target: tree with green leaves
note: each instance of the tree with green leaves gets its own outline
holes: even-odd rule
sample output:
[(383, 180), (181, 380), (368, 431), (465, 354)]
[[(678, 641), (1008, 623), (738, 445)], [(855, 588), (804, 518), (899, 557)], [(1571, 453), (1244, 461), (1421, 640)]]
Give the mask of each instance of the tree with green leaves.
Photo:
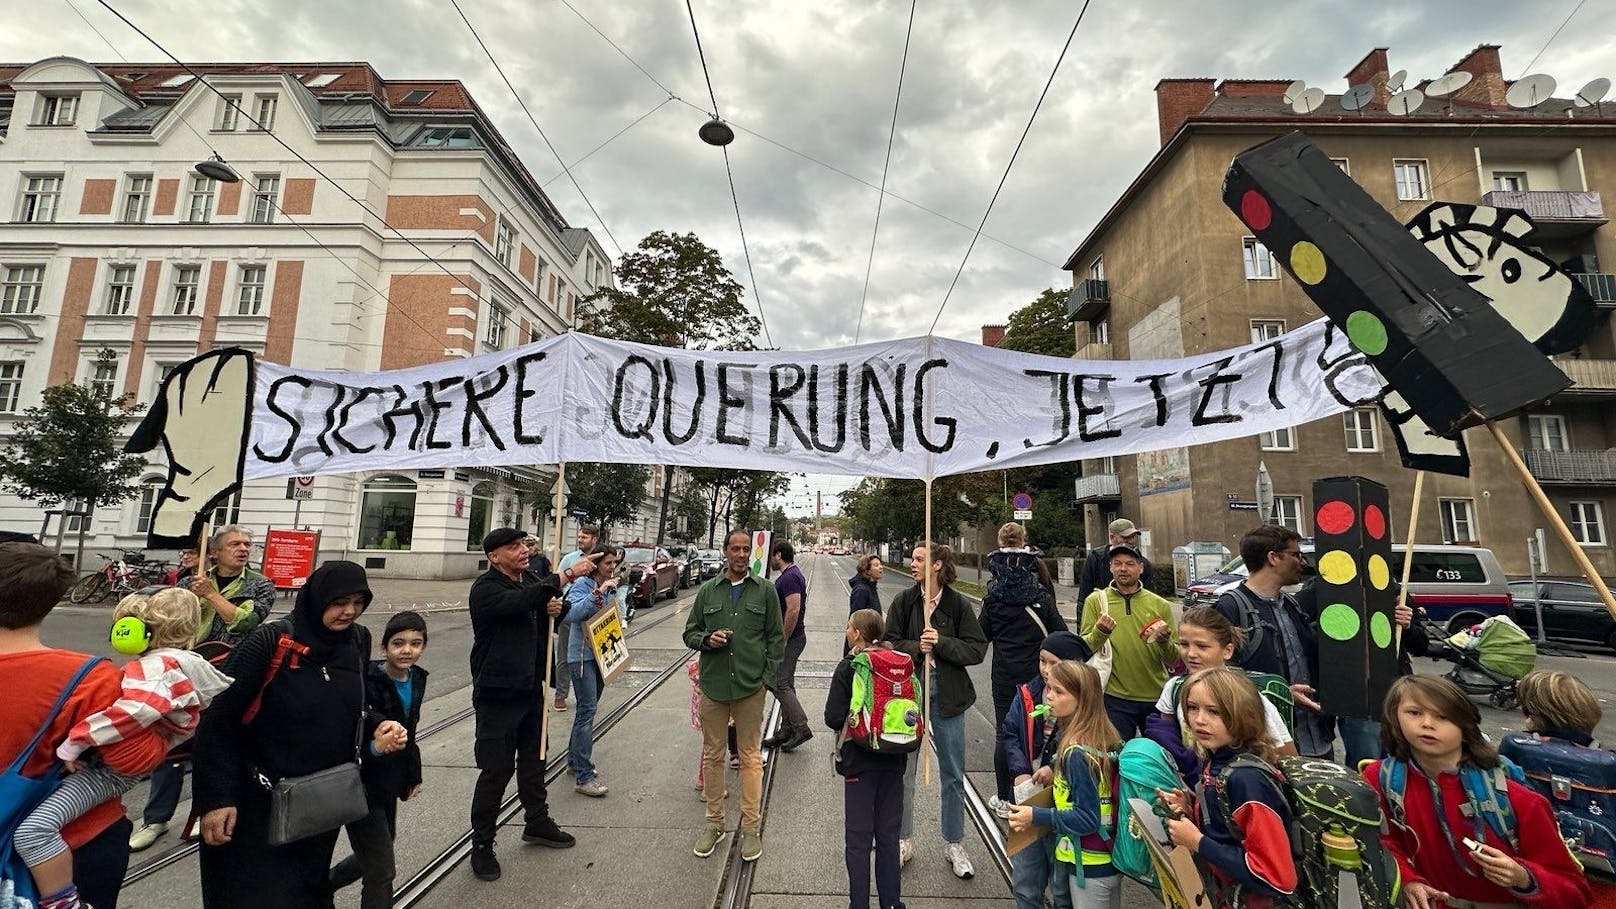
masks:
[[(126, 428), (144, 409), (130, 393), (114, 397), (108, 390), (85, 384), (69, 383), (45, 388), (40, 404), (26, 409), (0, 454), (0, 488), (25, 500), (36, 500), (48, 508), (72, 501), (81, 502), (92, 515), (97, 507), (117, 505), (138, 492), (138, 479), (145, 468), (145, 457), (123, 453), (123, 438)], [(97, 357), (97, 365), (114, 363), (118, 357), (112, 350), (102, 350)], [(90, 521), (88, 516), (81, 525), (80, 542)]]
[(1075, 333), (1065, 311), (1065, 301), (1068, 291), (1052, 288), (1042, 292), (1036, 300), (1011, 314), (1008, 321), (1004, 338), (998, 346), (1003, 349), (1070, 358), (1075, 355)]
[(573, 463), (568, 465), (566, 475), (569, 506), (585, 513), (590, 521), (601, 525), (603, 538), (608, 538), (610, 525), (633, 521), (646, 497), (646, 484), (649, 478), (649, 467), (637, 464), (599, 463)]
[(644, 238), (636, 249), (623, 255), (614, 270), (618, 287), (604, 287), (587, 297), (581, 329), (602, 337), (664, 346), (704, 350), (754, 350), (761, 325), (759, 319), (749, 313), (743, 303), (744, 288), (727, 269), (717, 251), (692, 234), (655, 231)]

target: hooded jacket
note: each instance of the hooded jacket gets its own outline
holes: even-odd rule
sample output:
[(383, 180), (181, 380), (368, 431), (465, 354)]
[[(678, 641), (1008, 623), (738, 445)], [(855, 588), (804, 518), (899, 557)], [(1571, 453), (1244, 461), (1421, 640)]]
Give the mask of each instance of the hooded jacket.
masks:
[(1037, 555), (1030, 552), (999, 550), (989, 554), (988, 563), (994, 574), (982, 602), (979, 623), (986, 638), (993, 646), (991, 677), (995, 683), (1018, 685), (1038, 676), (1038, 653), (1042, 643), (1050, 633), (1069, 630), (1065, 620), (1056, 607), (1054, 598), (1037, 579)]
[(861, 609), (870, 609), (880, 613), (882, 609), (877, 587), (877, 582), (861, 575), (855, 575), (849, 582), (849, 615)]
[[(474, 690), (508, 694), (531, 694), (542, 680), (548, 653), (551, 622), (546, 610), (550, 601), (561, 593), (553, 578), (541, 583), (526, 579), (515, 582), (495, 568), (491, 568), (473, 582), (469, 596), (469, 609), (473, 634), (470, 662)], [(564, 602), (561, 617), (566, 616), (567, 608)]]
[[(256, 773), (273, 780), (307, 774), (356, 760), (356, 740), (366, 728), (363, 665), (370, 648), (370, 633), (358, 622), (340, 632), (326, 628), (322, 616), (330, 602), (353, 593), (363, 593), (365, 607), (372, 600), (364, 568), (350, 561), (332, 561), (319, 566), (298, 593), (290, 620), (280, 620), (257, 627), (232, 653), (225, 670), (235, 679), (205, 710), (197, 732), (194, 759), (196, 811), (203, 813), (219, 807), (239, 805), (247, 787), (254, 787)], [(264, 681), (280, 638), (285, 633), (308, 652), (289, 654), (273, 677)], [(262, 687), (261, 708), (251, 723), (243, 723), (243, 716)]]

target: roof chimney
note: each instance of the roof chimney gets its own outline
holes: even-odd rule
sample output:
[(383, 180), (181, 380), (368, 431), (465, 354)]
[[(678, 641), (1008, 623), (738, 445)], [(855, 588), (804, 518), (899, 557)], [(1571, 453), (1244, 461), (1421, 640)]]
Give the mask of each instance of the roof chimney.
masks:
[(983, 346), (997, 348), (1002, 342), (1006, 333), (1006, 325), (1001, 324), (997, 325), (981, 325), (981, 342)]
[(1162, 79), (1156, 86), (1157, 101), (1161, 143), (1165, 145), (1168, 141), (1190, 117), (1202, 112), (1213, 100), (1215, 79), (1206, 78), (1188, 78), (1184, 79)]
[(1496, 109), (1506, 108), (1505, 94), (1508, 86), (1502, 75), (1499, 45), (1480, 45), (1452, 67), (1448, 72), (1463, 71), (1471, 73), (1473, 77), (1471, 82), (1452, 96), (1456, 102)]
[(1345, 77), (1350, 87), (1363, 84), (1371, 85), (1375, 92), (1372, 104), (1384, 108), (1391, 97), (1388, 82), (1390, 72), (1386, 48), (1374, 48), (1348, 72)]

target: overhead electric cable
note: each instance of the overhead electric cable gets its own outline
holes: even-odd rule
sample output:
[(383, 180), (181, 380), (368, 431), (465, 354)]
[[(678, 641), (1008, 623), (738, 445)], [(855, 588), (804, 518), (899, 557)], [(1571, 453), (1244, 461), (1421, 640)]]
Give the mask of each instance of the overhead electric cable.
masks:
[(975, 245), (1005, 184), (1059, 69), (1092, 0), (1085, 0), (1075, 20), (1074, 24), (1042, 90), (1012, 155), (980, 221), (957, 271), (946, 292), (927, 334), (934, 332)]
[(911, 0), (911, 5), (895, 95), (893, 112), (879, 190), (870, 246), (855, 332), (855, 345), (861, 339), (862, 317), (866, 304), (878, 235), (883, 202), (886, 194), (885, 187), (895, 135), (904, 78), (916, 7), (918, 0)]

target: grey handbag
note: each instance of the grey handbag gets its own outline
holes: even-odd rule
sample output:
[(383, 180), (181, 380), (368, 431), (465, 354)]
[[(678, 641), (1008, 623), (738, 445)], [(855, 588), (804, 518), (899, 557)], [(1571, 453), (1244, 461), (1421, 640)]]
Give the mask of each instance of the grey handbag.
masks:
[(363, 731), (364, 707), (364, 674), (360, 671), (361, 712), (355, 735), (354, 760), (305, 775), (279, 779), (272, 783), (260, 773), (258, 779), (270, 792), (270, 814), (267, 833), (268, 845), (281, 846), (336, 829), (365, 817), (369, 810), (360, 772), (359, 762)]

